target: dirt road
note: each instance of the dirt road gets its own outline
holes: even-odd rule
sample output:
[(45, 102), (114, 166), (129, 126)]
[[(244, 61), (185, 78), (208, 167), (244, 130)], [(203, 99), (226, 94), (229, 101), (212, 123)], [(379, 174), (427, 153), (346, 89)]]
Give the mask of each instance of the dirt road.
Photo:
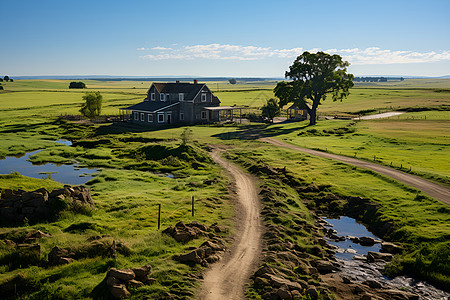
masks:
[(251, 275), (256, 269), (261, 252), (262, 228), (262, 223), (260, 217), (260, 203), (257, 194), (255, 181), (251, 176), (219, 156), (222, 153), (218, 150), (214, 150), (211, 156), (215, 162), (219, 164), (229, 172), (236, 187), (237, 195), (236, 211), (237, 219), (237, 224), (234, 242), (229, 251), (222, 260), (212, 266), (212, 268), (205, 273), (204, 278), (203, 286), (198, 298), (207, 300), (240, 299), (244, 299), (244, 288)]
[(313, 155), (336, 160), (359, 167), (367, 168), (383, 175), (390, 177), (408, 185), (416, 188), (420, 190), (424, 193), (446, 204), (450, 205), (450, 189), (444, 186), (432, 182), (417, 176), (409, 174), (384, 166), (366, 161), (360, 160), (353, 158), (328, 153), (299, 147), (270, 138), (262, 138), (261, 140), (275, 145), (307, 153)]

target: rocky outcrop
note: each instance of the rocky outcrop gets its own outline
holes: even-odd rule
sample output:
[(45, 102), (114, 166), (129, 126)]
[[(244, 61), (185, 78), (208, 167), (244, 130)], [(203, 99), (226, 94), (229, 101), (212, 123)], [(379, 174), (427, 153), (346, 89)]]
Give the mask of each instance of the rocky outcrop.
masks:
[(209, 263), (213, 263), (218, 261), (222, 257), (224, 250), (225, 252), (225, 247), (220, 239), (216, 239), (213, 241), (208, 241), (204, 242), (201, 246), (187, 253), (179, 255), (174, 257), (175, 260), (185, 263), (192, 264), (199, 264), (206, 267)]
[(68, 206), (75, 209), (82, 206), (88, 206), (94, 209), (94, 204), (89, 191), (86, 187), (80, 186), (71, 187), (67, 185), (60, 189), (56, 189), (50, 192), (43, 188), (33, 191), (16, 190), (6, 189), (1, 193), (0, 202), (0, 213), (1, 219), (7, 222), (23, 222), (25, 219), (29, 221), (47, 220), (53, 218), (60, 210), (64, 209)]
[(141, 287), (145, 285), (149, 285), (155, 282), (154, 278), (150, 277), (152, 269), (150, 265), (146, 265), (141, 267), (129, 269), (120, 269), (112, 268), (107, 272), (105, 280), (109, 292), (112, 297), (116, 299), (121, 299), (127, 297), (131, 295), (128, 289), (133, 289)]
[(195, 221), (194, 221), (189, 224), (185, 224), (184, 222), (180, 221), (173, 228), (171, 226), (164, 230), (162, 232), (171, 236), (178, 242), (185, 243), (198, 237), (207, 235), (208, 227)]

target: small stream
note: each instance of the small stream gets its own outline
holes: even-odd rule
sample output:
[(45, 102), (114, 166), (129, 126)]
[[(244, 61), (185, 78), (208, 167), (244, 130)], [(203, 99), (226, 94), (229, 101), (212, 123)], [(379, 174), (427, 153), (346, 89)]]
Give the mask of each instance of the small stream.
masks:
[[(326, 238), (327, 242), (331, 245), (338, 247), (335, 256), (336, 260), (340, 263), (343, 275), (348, 277), (355, 281), (360, 282), (367, 280), (374, 280), (380, 283), (386, 289), (393, 289), (406, 290), (418, 295), (420, 299), (429, 300), (434, 300), (438, 299), (445, 300), (450, 300), (450, 294), (436, 288), (426, 282), (417, 280), (411, 277), (405, 276), (398, 276), (394, 278), (389, 278), (383, 275), (382, 272), (386, 263), (375, 262), (370, 264), (364, 259), (369, 251), (374, 252), (380, 252), (381, 248), (381, 244), (377, 243), (371, 246), (364, 246), (354, 242), (347, 238), (341, 241), (335, 241), (334, 239)], [(322, 218), (329, 224), (325, 224), (325, 228), (331, 228), (337, 231), (336, 236), (352, 237), (370, 237), (376, 240), (381, 240), (370, 232), (368, 231), (366, 227), (352, 218), (342, 216), (338, 219)]]
[[(42, 179), (49, 178), (60, 183), (74, 185), (80, 185), (85, 183), (97, 175), (97, 169), (93, 168), (81, 168), (76, 163), (72, 164), (62, 164), (46, 163), (41, 165), (33, 164), (29, 161), (28, 162), (29, 157), (40, 152), (41, 150), (30, 152), (21, 157), (7, 157), (0, 161), (0, 174), (9, 174), (14, 172), (18, 172), (22, 175), (34, 178)], [(65, 140), (58, 140), (54, 142), (70, 146), (71, 146), (72, 142)]]

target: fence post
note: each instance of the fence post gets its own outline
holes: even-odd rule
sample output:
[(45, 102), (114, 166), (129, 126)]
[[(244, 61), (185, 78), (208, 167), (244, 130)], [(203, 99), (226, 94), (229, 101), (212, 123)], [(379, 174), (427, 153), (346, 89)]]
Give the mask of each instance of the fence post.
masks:
[(194, 196), (192, 196), (192, 216), (194, 216)]
[(161, 214), (161, 204), (158, 204), (158, 230), (160, 230), (160, 226)]

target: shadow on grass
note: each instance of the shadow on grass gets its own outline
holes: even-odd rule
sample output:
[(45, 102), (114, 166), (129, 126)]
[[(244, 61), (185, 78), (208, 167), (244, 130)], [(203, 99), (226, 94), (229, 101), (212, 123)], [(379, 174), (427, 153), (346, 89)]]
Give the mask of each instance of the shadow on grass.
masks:
[(235, 139), (248, 140), (254, 140), (266, 137), (271, 137), (288, 134), (297, 131), (307, 128), (310, 125), (304, 125), (298, 126), (291, 128), (284, 128), (283, 125), (263, 124), (258, 125), (249, 125), (240, 127), (241, 130), (233, 132), (223, 132), (212, 136), (224, 140), (231, 140)]
[(180, 125), (154, 126), (148, 126), (129, 123), (123, 122), (118, 123), (114, 123), (110, 125), (105, 126), (101, 126), (96, 129), (95, 134), (97, 136), (111, 134), (133, 133), (137, 133), (150, 132), (159, 131), (186, 126), (187, 125)]

